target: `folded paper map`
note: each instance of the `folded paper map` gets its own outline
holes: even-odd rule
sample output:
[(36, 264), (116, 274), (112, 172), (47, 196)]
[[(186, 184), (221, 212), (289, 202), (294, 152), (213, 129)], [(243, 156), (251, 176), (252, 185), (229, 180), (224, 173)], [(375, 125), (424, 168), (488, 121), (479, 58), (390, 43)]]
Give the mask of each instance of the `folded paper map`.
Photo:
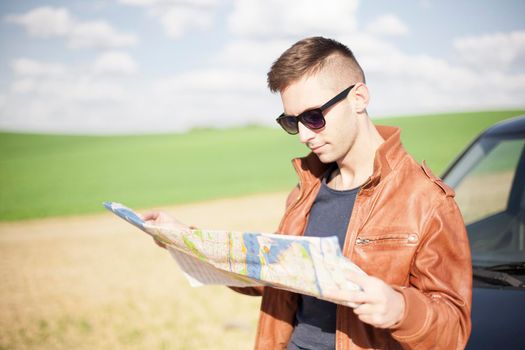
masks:
[(334, 299), (333, 294), (344, 295), (344, 291), (354, 291), (362, 288), (345, 278), (348, 270), (365, 274), (361, 269), (343, 256), (336, 236), (326, 237), (307, 237), (268, 233), (221, 231), (198, 229), (177, 229), (174, 225), (145, 222), (137, 213), (121, 204), (113, 202), (105, 202), (104, 206), (117, 215), (150, 235), (165, 245), (184, 273), (192, 286), (207, 284), (217, 284), (237, 287), (266, 286), (292, 291), (343, 304), (343, 300)]

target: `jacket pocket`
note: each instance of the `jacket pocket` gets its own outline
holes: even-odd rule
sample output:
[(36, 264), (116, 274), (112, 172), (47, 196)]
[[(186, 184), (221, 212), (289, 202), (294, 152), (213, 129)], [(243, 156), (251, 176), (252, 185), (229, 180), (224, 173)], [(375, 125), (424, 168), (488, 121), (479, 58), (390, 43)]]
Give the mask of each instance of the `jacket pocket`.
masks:
[(415, 232), (403, 231), (367, 230), (368, 231), (359, 233), (354, 245), (352, 260), (368, 274), (382, 279), (389, 284), (401, 285), (406, 285), (413, 261), (420, 239), (419, 235)]

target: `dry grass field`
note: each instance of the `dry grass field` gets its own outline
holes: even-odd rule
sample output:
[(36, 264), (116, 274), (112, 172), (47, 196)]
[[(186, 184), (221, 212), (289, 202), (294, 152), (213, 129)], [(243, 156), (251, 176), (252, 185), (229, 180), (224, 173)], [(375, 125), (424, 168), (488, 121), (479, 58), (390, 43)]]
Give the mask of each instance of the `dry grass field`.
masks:
[[(180, 272), (168, 252), (156, 246), (147, 235), (108, 212), (98, 215), (0, 223), (0, 349), (251, 349), (258, 315), (259, 298), (240, 295), (222, 286), (191, 288)], [(243, 230), (274, 231), (284, 207), (286, 193), (275, 193), (248, 197), (222, 200), (182, 206), (163, 208), (184, 222), (205, 228)]]

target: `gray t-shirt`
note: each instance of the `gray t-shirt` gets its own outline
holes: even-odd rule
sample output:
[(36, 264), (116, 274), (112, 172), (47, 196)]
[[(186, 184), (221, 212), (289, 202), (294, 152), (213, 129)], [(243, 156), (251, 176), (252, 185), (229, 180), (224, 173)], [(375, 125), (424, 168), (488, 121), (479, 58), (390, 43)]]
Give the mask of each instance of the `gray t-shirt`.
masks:
[[(291, 339), (286, 350), (304, 349), (319, 350), (335, 349), (336, 304), (305, 295), (299, 295), (298, 311), (295, 316), (295, 326)], [(318, 194), (312, 206), (304, 236), (318, 236), (322, 237), (336, 235), (341, 247), (343, 246), (350, 217), (359, 188), (340, 191), (328, 187), (325, 175)]]

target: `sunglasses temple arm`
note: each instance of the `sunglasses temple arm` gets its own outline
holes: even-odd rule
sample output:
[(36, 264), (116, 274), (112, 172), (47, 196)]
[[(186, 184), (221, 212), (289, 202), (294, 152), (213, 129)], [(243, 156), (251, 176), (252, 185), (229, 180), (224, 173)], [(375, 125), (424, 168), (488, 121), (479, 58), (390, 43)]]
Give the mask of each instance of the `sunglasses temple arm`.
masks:
[(341, 92), (332, 99), (325, 104), (320, 107), (321, 110), (324, 110), (329, 108), (333, 105), (341, 100), (347, 96), (350, 91), (355, 85), (353, 85), (349, 87)]

